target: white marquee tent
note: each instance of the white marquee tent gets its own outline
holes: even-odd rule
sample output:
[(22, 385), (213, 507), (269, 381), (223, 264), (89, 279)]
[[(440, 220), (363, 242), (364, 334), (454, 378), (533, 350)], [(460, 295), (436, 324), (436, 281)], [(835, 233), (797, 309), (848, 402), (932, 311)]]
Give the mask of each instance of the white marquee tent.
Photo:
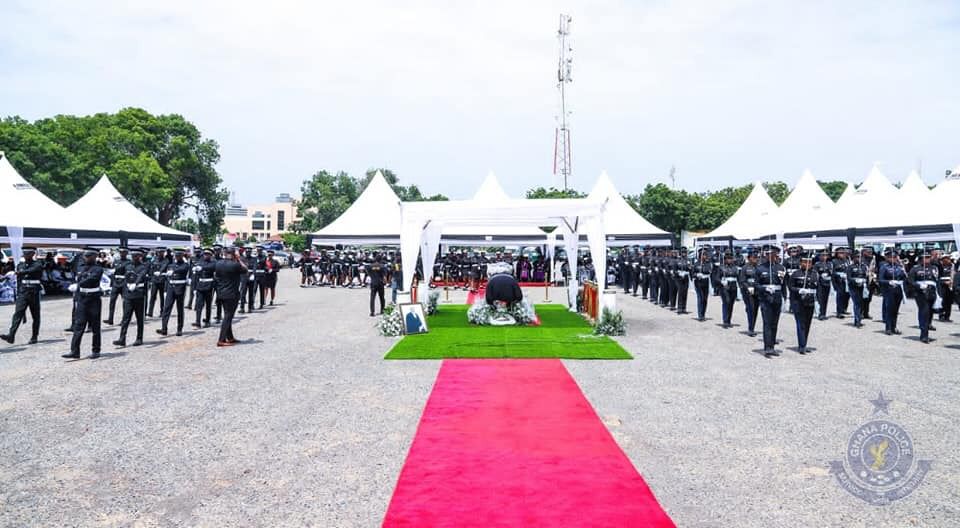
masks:
[(769, 223), (763, 230), (779, 239), (784, 233), (802, 229), (813, 218), (833, 215), (836, 205), (823, 190), (810, 171), (806, 169), (786, 199), (771, 217)]
[(0, 151), (0, 244), (9, 245), (15, 249), (14, 253), (19, 255), (19, 247), (25, 244), (44, 246), (81, 246), (90, 244), (101, 245), (112, 245), (118, 242), (116, 229), (93, 223), (87, 216), (68, 214), (64, 208), (50, 199), (23, 179), (9, 162), (4, 154)]
[(103, 175), (100, 179), (85, 195), (65, 209), (70, 218), (81, 218), (94, 225), (113, 230), (117, 245), (128, 246), (144, 246), (157, 247), (169, 245), (189, 247), (193, 242), (190, 234), (163, 225), (149, 217), (128, 201), (112, 184), (107, 176)]
[(377, 171), (367, 187), (348, 209), (335, 220), (317, 232), (312, 234), (312, 244), (317, 245), (354, 244), (398, 244), (400, 240), (400, 199), (381, 173)]
[[(516, 245), (541, 245), (547, 243), (547, 234), (537, 226), (495, 225), (475, 224), (477, 225), (458, 225), (445, 229), (441, 237), (441, 242), (446, 245), (493, 246)], [(509, 203), (510, 199), (494, 173), (490, 171), (473, 196), (472, 201), (477, 204), (494, 205)]]
[(630, 206), (618, 191), (605, 171), (603, 171), (589, 194), (590, 199), (599, 202), (607, 202), (604, 229), (608, 246), (644, 245), (659, 246), (667, 246), (671, 244), (672, 234), (658, 228), (645, 219)]
[(769, 239), (771, 222), (776, 214), (777, 204), (772, 200), (761, 182), (756, 182), (747, 198), (734, 214), (721, 225), (709, 233), (697, 238), (697, 243), (737, 240), (751, 242)]

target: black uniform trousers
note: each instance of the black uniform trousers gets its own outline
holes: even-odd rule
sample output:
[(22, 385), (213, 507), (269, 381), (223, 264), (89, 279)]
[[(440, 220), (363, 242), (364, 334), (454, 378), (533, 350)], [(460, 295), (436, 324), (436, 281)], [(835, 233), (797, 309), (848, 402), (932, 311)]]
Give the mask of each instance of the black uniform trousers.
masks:
[(734, 286), (728, 287), (722, 285), (719, 291), (722, 305), (722, 320), (723, 324), (728, 325), (732, 324), (732, 317), (734, 305), (737, 297), (736, 287)]
[(764, 350), (771, 350), (775, 348), (777, 336), (780, 314), (781, 314), (783, 298), (780, 291), (765, 292), (760, 295), (760, 307), (763, 323), (763, 336)]
[(210, 290), (197, 290), (196, 292), (195, 299), (196, 325), (200, 327), (202, 314), (205, 310), (205, 316), (201, 321), (208, 326), (210, 322), (213, 300), (213, 289)]
[(873, 298), (873, 291), (869, 285), (866, 286), (867, 290), (867, 296), (862, 299), (861, 310), (861, 317), (864, 319), (870, 319), (870, 305)]
[(111, 287), (110, 294), (109, 302), (108, 315), (107, 319), (110, 325), (114, 322), (115, 309), (118, 297), (121, 297), (122, 292), (124, 287), (122, 283), (120, 285)]
[(79, 354), (82, 337), (84, 333), (85, 328), (89, 325), (92, 331), (92, 352), (99, 353), (101, 349), (101, 316), (102, 302), (101, 297), (99, 292), (96, 293), (82, 293), (78, 294), (74, 319), (72, 326), (73, 334), (71, 344), (71, 352), (74, 354)]
[(852, 302), (852, 308), (854, 320), (854, 324), (858, 325), (862, 323), (864, 294), (864, 286), (850, 285), (849, 288), (849, 295)]
[(245, 307), (249, 311), (253, 312), (257, 289), (257, 284), (255, 280), (252, 281), (248, 279), (242, 281), (241, 286), (239, 304), (242, 311)]
[(165, 295), (165, 284), (162, 280), (161, 282), (151, 282), (150, 286), (149, 295), (150, 299), (148, 305), (147, 314), (150, 318), (154, 316), (154, 307), (159, 297), (160, 301), (161, 309), (162, 312)]
[(888, 332), (892, 332), (897, 329), (897, 322), (899, 309), (903, 299), (903, 293), (900, 287), (888, 286), (884, 291), (883, 306), (885, 329)]
[(146, 300), (144, 297), (132, 298), (123, 298), (123, 312), (119, 336), (119, 341), (125, 344), (127, 331), (131, 321), (135, 316), (136, 320), (136, 341), (143, 341)]
[(32, 337), (37, 338), (40, 326), (40, 293), (38, 289), (32, 289), (30, 290), (21, 290), (17, 295), (14, 313), (8, 335), (13, 339), (21, 323), (25, 322), (26, 316), (26, 311), (29, 309), (32, 322)]
[(827, 309), (831, 288), (831, 283), (825, 283), (821, 281), (817, 286), (817, 291), (818, 317), (822, 318), (826, 318)]
[(638, 290), (644, 280), (644, 277), (641, 273), (639, 269), (635, 268), (631, 270), (632, 278), (632, 296), (638, 296)]
[(759, 309), (759, 300), (756, 294), (750, 294), (746, 289), (742, 289), (741, 294), (745, 304), (745, 310), (747, 318), (748, 328), (748, 333), (754, 333)]
[(834, 281), (833, 287), (836, 293), (836, 315), (840, 315), (846, 313), (850, 299), (850, 294), (846, 284), (838, 279)]
[[(668, 280), (669, 298), (668, 300), (670, 308), (679, 310), (678, 305), (678, 300), (680, 287), (680, 278), (669, 277)], [(684, 279), (685, 286), (687, 286), (687, 280)], [(685, 296), (684, 297), (684, 307), (685, 305)]]
[(932, 310), (932, 306), (935, 299), (930, 298), (922, 291), (916, 291), (914, 296), (918, 307), (918, 323), (920, 327), (921, 339), (929, 339), (929, 328), (931, 323), (933, 311)]
[(175, 287), (167, 287), (166, 295), (163, 303), (162, 318), (161, 330), (167, 331), (169, 321), (174, 305), (176, 305), (177, 313), (177, 333), (182, 332), (184, 322), (185, 312), (184, 314), (185, 291), (178, 293)]
[(796, 324), (798, 345), (801, 349), (806, 348), (814, 312), (814, 305), (811, 301), (809, 304), (797, 299), (794, 304), (793, 309), (793, 313)]
[(220, 297), (219, 293), (212, 293), (215, 297), (214, 302), (216, 306), (216, 319), (215, 317), (216, 322), (220, 322), (222, 319), (223, 303)]
[(645, 283), (645, 287), (648, 288), (648, 295), (649, 300), (655, 304), (657, 304), (659, 299), (659, 281), (657, 275), (654, 273), (648, 273), (648, 277)]
[(232, 322), (238, 305), (239, 299), (234, 297), (232, 298), (225, 298), (221, 300), (223, 307), (223, 318), (221, 324), (219, 338), (219, 342), (227, 342), (235, 340), (232, 330)]
[(699, 279), (694, 281), (694, 287), (697, 298), (697, 315), (698, 319), (704, 319), (709, 295), (709, 290), (710, 284), (708, 279)]
[(621, 284), (624, 289), (624, 293), (630, 293), (632, 285), (632, 279), (630, 267), (629, 265), (620, 265), (619, 268)]
[(379, 285), (375, 285), (371, 284), (370, 289), (370, 299), (369, 297), (370, 314), (373, 315), (374, 313), (375, 301), (375, 297), (379, 297), (380, 311), (381, 314), (384, 311), (385, 297), (384, 285), (382, 283)]
[(952, 313), (952, 305), (954, 301), (954, 291), (950, 288), (942, 288), (941, 291), (942, 303), (943, 303), (939, 318), (942, 321), (949, 320)]

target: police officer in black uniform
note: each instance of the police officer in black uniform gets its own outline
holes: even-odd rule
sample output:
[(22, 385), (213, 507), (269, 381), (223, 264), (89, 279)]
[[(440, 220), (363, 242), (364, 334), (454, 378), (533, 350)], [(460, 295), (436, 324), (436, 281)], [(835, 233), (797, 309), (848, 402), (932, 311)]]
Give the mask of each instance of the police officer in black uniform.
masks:
[(111, 286), (108, 313), (108, 318), (102, 322), (113, 326), (115, 309), (117, 298), (121, 296), (125, 281), (124, 272), (126, 266), (131, 261), (128, 257), (128, 248), (122, 247), (118, 249), (119, 257), (113, 264), (113, 274), (111, 278)]
[(937, 289), (939, 278), (938, 269), (931, 264), (931, 248), (925, 247), (922, 254), (920, 263), (911, 268), (907, 280), (913, 291), (918, 310), (918, 321), (920, 328), (920, 338), (923, 343), (930, 343), (929, 331), (931, 330), (932, 308), (937, 296)]
[(195, 309), (196, 319), (192, 326), (196, 328), (201, 328), (201, 318), (204, 327), (210, 327), (210, 322), (214, 291), (214, 279), (216, 263), (213, 259), (213, 251), (208, 248), (203, 250), (201, 259), (192, 267), (192, 274), (196, 287), (196, 300)]
[(166, 252), (166, 248), (159, 247), (154, 249), (154, 258), (150, 265), (151, 282), (149, 292), (149, 299), (147, 313), (147, 317), (154, 317), (154, 306), (159, 298), (162, 312), (163, 307), (166, 279), (165, 273), (168, 263)]
[(757, 258), (756, 250), (750, 248), (747, 253), (746, 262), (740, 270), (738, 277), (738, 281), (741, 292), (741, 296), (744, 300), (748, 326), (747, 335), (751, 337), (756, 335), (755, 328), (759, 307), (758, 275)]
[(151, 267), (144, 263), (143, 258), (147, 250), (134, 248), (132, 252), (132, 260), (125, 266), (122, 296), (123, 300), (123, 312), (121, 320), (119, 337), (112, 344), (119, 347), (126, 347), (126, 337), (128, 328), (132, 318), (136, 318), (137, 331), (135, 340), (132, 345), (139, 346), (143, 344), (143, 338), (147, 290), (151, 281)]
[(379, 296), (380, 309), (378, 313), (383, 313), (385, 298), (385, 293), (384, 288), (386, 277), (386, 269), (383, 264), (381, 257), (378, 255), (371, 264), (368, 264), (365, 271), (370, 280), (370, 296), (369, 300), (370, 316), (374, 316), (375, 298)]
[(708, 245), (699, 250), (698, 255), (698, 261), (692, 268), (694, 287), (697, 299), (697, 320), (701, 322), (705, 321), (705, 316), (709, 295), (710, 284), (714, 276), (715, 271), (715, 267), (710, 258), (711, 249)]
[(796, 324), (799, 353), (804, 354), (809, 352), (807, 345), (810, 328), (815, 308), (816, 292), (816, 286), (818, 282), (818, 276), (812, 265), (813, 253), (798, 255), (800, 260), (799, 269), (793, 272), (789, 277), (789, 286), (793, 308), (793, 313)]
[(833, 272), (832, 278), (836, 299), (836, 318), (844, 318), (848, 308), (850, 300), (850, 294), (848, 288), (846, 270), (850, 262), (848, 255), (848, 248), (844, 247), (839, 247), (835, 249), (835, 257), (832, 262)]
[[(795, 271), (800, 269), (802, 246), (790, 246), (787, 250), (788, 257), (782, 261), (786, 271), (786, 277), (791, 277)], [(792, 291), (788, 288), (784, 288), (783, 293), (783, 298), (785, 301), (789, 299), (787, 306), (787, 312), (792, 314), (794, 301), (792, 295)]]
[(723, 255), (723, 263), (716, 267), (714, 278), (716, 286), (720, 294), (722, 306), (722, 322), (723, 328), (730, 328), (732, 325), (732, 315), (737, 296), (740, 269), (735, 263), (733, 253), (727, 250)]
[(262, 275), (262, 270), (260, 267), (259, 256), (256, 248), (249, 248), (244, 260), (247, 270), (246, 282), (241, 287), (241, 304), (240, 313), (245, 313), (244, 305), (246, 305), (246, 311), (253, 314), (256, 298), (258, 269)]
[(767, 246), (766, 260), (757, 269), (757, 288), (759, 289), (760, 309), (763, 322), (763, 331), (764, 355), (769, 356), (777, 356), (781, 353), (775, 349), (780, 315), (783, 300), (782, 293), (786, 271), (783, 265), (779, 263), (779, 248), (775, 246)]
[(61, 356), (65, 358), (76, 359), (80, 357), (80, 345), (85, 328), (89, 325), (92, 332), (92, 349), (91, 360), (100, 357), (101, 343), (101, 313), (102, 305), (100, 283), (104, 270), (97, 262), (98, 250), (94, 248), (86, 248), (83, 253), (84, 263), (79, 266), (76, 275), (76, 282), (72, 287), (77, 295), (75, 315), (72, 327), (73, 333), (70, 352)]
[(816, 298), (819, 310), (818, 315), (818, 320), (827, 320), (826, 314), (833, 280), (833, 263), (827, 250), (824, 249), (819, 252), (819, 258), (813, 267), (818, 276), (817, 291)]
[(32, 322), (32, 334), (28, 344), (37, 344), (38, 335), (41, 322), (40, 313), (41, 280), (43, 273), (44, 264), (40, 261), (35, 260), (36, 248), (32, 247), (22, 247), (23, 261), (17, 264), (15, 271), (17, 282), (17, 294), (15, 308), (9, 332), (0, 336), (1, 339), (11, 344), (14, 343), (16, 333), (21, 323), (25, 321), (27, 309), (29, 309)]
[(846, 269), (847, 283), (847, 290), (851, 299), (854, 321), (853, 326), (859, 328), (863, 326), (862, 320), (863, 316), (863, 303), (865, 298), (869, 295), (868, 274), (868, 268), (862, 261), (860, 252), (854, 251), (851, 256), (851, 260)]
[(162, 309), (162, 321), (161, 328), (155, 331), (159, 334), (164, 336), (168, 335), (168, 323), (175, 304), (177, 311), (177, 328), (176, 335), (181, 337), (185, 319), (184, 304), (187, 286), (190, 280), (191, 266), (185, 259), (185, 251), (179, 248), (174, 251), (176, 260), (167, 266), (165, 274), (167, 280), (165, 297)]

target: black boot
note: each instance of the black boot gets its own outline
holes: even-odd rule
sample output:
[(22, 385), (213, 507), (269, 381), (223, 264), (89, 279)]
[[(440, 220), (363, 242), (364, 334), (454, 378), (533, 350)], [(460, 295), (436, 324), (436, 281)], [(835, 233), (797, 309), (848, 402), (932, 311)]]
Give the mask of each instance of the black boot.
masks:
[(9, 343), (9, 344), (13, 344), (14, 342), (14, 337), (10, 335), (6, 334), (2, 334), (4, 335), (0, 335), (0, 339), (1, 339)]
[(73, 352), (61, 355), (62, 358), (71, 359), (79, 359), (80, 355), (79, 353), (71, 353)]
[(132, 346), (141, 346), (143, 343), (141, 339), (136, 339), (132, 344)]
[(36, 336), (32, 336), (30, 340), (29, 339), (28, 344), (37, 344), (38, 342), (38, 337)]
[(89, 358), (90, 359), (96, 359), (100, 357), (100, 352), (98, 351), (94, 351), (96, 352), (92, 352)]
[(157, 333), (163, 336), (169, 335), (166, 329), (160, 328), (162, 329), (157, 329), (156, 332)]
[(119, 347), (125, 347), (126, 345), (125, 341), (121, 339), (119, 339), (112, 342), (113, 345)]

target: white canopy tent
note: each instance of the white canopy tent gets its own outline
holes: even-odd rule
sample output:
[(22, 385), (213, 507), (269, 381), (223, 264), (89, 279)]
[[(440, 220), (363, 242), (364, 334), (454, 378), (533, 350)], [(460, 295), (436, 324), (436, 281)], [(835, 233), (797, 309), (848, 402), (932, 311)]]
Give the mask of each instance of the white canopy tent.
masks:
[(149, 217), (128, 201), (112, 184), (107, 176), (103, 175), (97, 183), (82, 197), (65, 209), (66, 213), (72, 218), (82, 218), (94, 225), (114, 230), (117, 245), (126, 246), (148, 246), (153, 247), (168, 246), (192, 246), (192, 238), (190, 234), (163, 225)]
[(367, 187), (348, 209), (335, 220), (312, 235), (312, 245), (359, 244), (398, 244), (400, 240), (400, 200), (380, 171), (377, 171)]
[(903, 182), (898, 192), (898, 199), (909, 202), (919, 201), (929, 199), (931, 195), (931, 191), (924, 182), (917, 171), (913, 170)]
[(630, 206), (616, 188), (607, 173), (603, 171), (589, 194), (589, 199), (598, 202), (606, 202), (606, 209), (604, 229), (608, 246), (646, 245), (657, 246), (670, 246), (673, 235), (663, 230), (658, 228), (645, 219)]
[(777, 205), (770, 197), (761, 182), (756, 182), (747, 198), (734, 214), (721, 225), (709, 233), (697, 238), (697, 244), (713, 241), (729, 241), (733, 240), (745, 242), (764, 240), (769, 239), (771, 222), (777, 212)]
[(769, 225), (763, 226), (766, 233), (775, 235), (777, 239), (781, 239), (784, 233), (801, 229), (812, 218), (827, 215), (833, 215), (836, 205), (824, 191), (809, 170), (805, 170), (786, 199), (770, 218)]
[[(511, 200), (495, 204), (482, 204), (473, 200), (438, 202), (417, 202), (403, 203), (401, 207), (401, 232), (400, 241), (402, 261), (411, 270), (419, 255), (423, 258), (423, 270), (431, 270), (444, 232), (448, 229), (464, 226), (523, 226), (527, 227), (556, 226), (563, 234), (568, 255), (575, 256), (580, 233), (587, 233), (592, 256), (595, 262), (606, 262), (606, 245), (604, 233), (606, 203), (588, 199), (535, 199)], [(414, 280), (413, 273), (404, 273), (403, 290), (409, 291)], [(597, 271), (598, 289), (602, 292), (605, 287), (605, 274), (602, 269)], [(570, 300), (576, 299), (577, 283), (570, 282)]]
[(19, 255), (19, 248), (24, 244), (51, 246), (113, 245), (118, 243), (117, 230), (93, 222), (85, 215), (68, 214), (64, 208), (50, 199), (23, 179), (9, 162), (4, 154), (0, 151), (0, 244), (9, 245), (15, 249), (14, 253)]
[[(451, 226), (442, 233), (441, 242), (446, 245), (493, 246), (518, 245), (541, 245), (547, 243), (547, 234), (537, 226), (521, 225), (500, 225), (476, 224)], [(472, 202), (480, 205), (495, 206), (507, 203), (511, 200), (500, 184), (495, 174), (491, 170), (473, 195)]]

